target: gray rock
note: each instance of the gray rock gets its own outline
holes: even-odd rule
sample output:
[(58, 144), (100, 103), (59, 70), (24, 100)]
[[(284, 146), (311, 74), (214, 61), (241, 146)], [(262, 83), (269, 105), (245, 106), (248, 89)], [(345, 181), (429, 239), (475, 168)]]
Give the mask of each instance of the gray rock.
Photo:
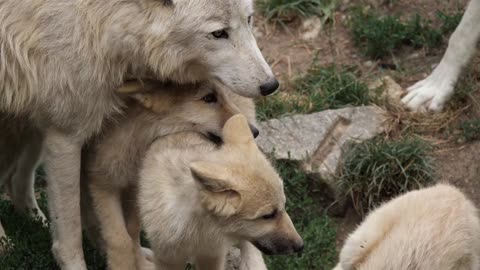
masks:
[(318, 176), (324, 180), (335, 190), (335, 185), (332, 181), (337, 174), (345, 145), (350, 141), (362, 141), (373, 137), (383, 131), (382, 123), (386, 120), (383, 111), (376, 107), (366, 106), (324, 111), (307, 115), (296, 115), (267, 121), (260, 123), (260, 135), (256, 141), (263, 152), (272, 154), (277, 159), (299, 161), (306, 172)]

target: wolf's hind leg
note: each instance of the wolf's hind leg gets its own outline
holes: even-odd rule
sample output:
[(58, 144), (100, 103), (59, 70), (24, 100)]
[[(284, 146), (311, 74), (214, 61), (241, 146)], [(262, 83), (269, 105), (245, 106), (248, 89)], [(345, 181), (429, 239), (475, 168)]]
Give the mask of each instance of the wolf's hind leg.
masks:
[(43, 144), (44, 140), (43, 135), (39, 131), (32, 133), (29, 141), (25, 145), (20, 155), (10, 181), (10, 195), (15, 208), (22, 211), (32, 210), (36, 211), (36, 216), (40, 218), (44, 222), (48, 221), (38, 205), (34, 192), (35, 172), (40, 162), (43, 150)]
[[(4, 229), (1, 223), (1, 220), (0, 223), (0, 239), (6, 239), (6, 234)], [(0, 255), (3, 250), (3, 246), (0, 245)], [(2, 240), (0, 240), (0, 241), (4, 241)]]

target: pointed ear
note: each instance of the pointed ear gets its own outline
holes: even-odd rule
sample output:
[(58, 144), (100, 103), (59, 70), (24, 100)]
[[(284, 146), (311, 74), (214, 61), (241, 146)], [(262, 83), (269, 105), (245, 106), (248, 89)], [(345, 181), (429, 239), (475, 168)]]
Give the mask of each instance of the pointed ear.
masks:
[(228, 181), (229, 175), (228, 171), (223, 167), (209, 162), (201, 161), (191, 162), (190, 167), (192, 174), (196, 181), (200, 183), (202, 187), (209, 191), (214, 192), (221, 192), (232, 189)]
[(139, 104), (148, 109), (151, 109), (153, 105), (153, 101), (152, 98), (151, 93), (149, 93), (145, 87), (145, 85), (142, 81), (136, 80), (130, 80), (132, 81), (127, 81), (119, 88), (116, 91), (121, 94), (126, 95), (136, 100)]
[(236, 213), (240, 203), (240, 194), (234, 189), (232, 184), (229, 180), (230, 176), (229, 172), (223, 167), (212, 163), (201, 161), (190, 163), (190, 168), (194, 179), (199, 183), (202, 188), (201, 192), (202, 205), (209, 211), (219, 216), (226, 217), (230, 216)]
[(123, 94), (130, 95), (141, 92), (144, 88), (144, 83), (138, 80), (129, 80), (125, 82), (124, 83), (124, 84), (115, 91), (118, 93)]
[(225, 143), (240, 144), (254, 143), (254, 139), (248, 123), (245, 117), (241, 113), (233, 116), (225, 123), (222, 134), (224, 139)]

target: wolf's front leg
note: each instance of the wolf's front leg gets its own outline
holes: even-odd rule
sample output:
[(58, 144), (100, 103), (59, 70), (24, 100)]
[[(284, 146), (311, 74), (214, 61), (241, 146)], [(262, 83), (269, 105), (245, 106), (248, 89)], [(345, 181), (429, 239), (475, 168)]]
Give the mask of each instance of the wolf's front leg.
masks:
[(100, 182), (93, 177), (89, 180), (89, 190), (91, 194), (96, 215), (100, 225), (101, 234), (105, 244), (108, 266), (110, 270), (133, 270), (137, 269), (136, 260), (137, 253), (135, 243), (130, 236), (127, 230), (123, 211), (120, 193), (115, 187), (111, 187), (102, 186)]
[(442, 110), (445, 103), (453, 93), (455, 85), (462, 70), (468, 63), (475, 51), (477, 43), (480, 37), (480, 0), (471, 0), (459, 25), (451, 36), (447, 50), (440, 63), (430, 75), (425, 79), (416, 83), (408, 89), (408, 93), (402, 100), (406, 107), (412, 110), (419, 111), (424, 111), (428, 110), (437, 112)]
[(224, 254), (213, 254), (210, 256), (200, 256), (195, 259), (195, 268), (201, 270), (223, 270), (225, 269), (226, 261), (226, 252), (222, 253)]
[(249, 242), (247, 241), (242, 241), (240, 244), (240, 252), (241, 256), (240, 265), (240, 270), (267, 270), (263, 257), (261, 252)]
[(141, 222), (139, 214), (139, 210), (137, 204), (137, 191), (136, 187), (129, 187), (122, 195), (122, 199), (125, 223), (126, 223), (127, 230), (134, 245), (137, 267), (137, 269), (147, 270), (148, 269), (154, 269), (154, 255), (152, 250), (148, 248), (141, 247), (140, 239), (141, 231)]
[(80, 211), (80, 162), (82, 141), (72, 138), (54, 130), (47, 130), (45, 137), (45, 169), (48, 176), (48, 200), (52, 224), (53, 243), (52, 250), (58, 264), (64, 270), (82, 270), (86, 269), (82, 247), (82, 237)]

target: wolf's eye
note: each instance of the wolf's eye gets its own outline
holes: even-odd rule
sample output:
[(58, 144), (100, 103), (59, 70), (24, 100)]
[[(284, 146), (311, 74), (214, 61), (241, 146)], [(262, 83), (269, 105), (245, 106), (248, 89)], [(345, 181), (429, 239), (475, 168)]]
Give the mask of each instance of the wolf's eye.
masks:
[(218, 30), (211, 33), (215, 38), (220, 39), (228, 39), (229, 36), (226, 30), (224, 29), (220, 30)]
[(250, 25), (252, 21), (252, 16), (248, 16), (248, 24)]
[(203, 101), (207, 103), (212, 103), (217, 102), (217, 98), (215, 94), (211, 93), (209, 94), (208, 94), (202, 98)]
[(273, 219), (277, 216), (278, 211), (276, 209), (274, 210), (270, 213), (262, 216), (262, 219), (268, 219), (266, 220)]

